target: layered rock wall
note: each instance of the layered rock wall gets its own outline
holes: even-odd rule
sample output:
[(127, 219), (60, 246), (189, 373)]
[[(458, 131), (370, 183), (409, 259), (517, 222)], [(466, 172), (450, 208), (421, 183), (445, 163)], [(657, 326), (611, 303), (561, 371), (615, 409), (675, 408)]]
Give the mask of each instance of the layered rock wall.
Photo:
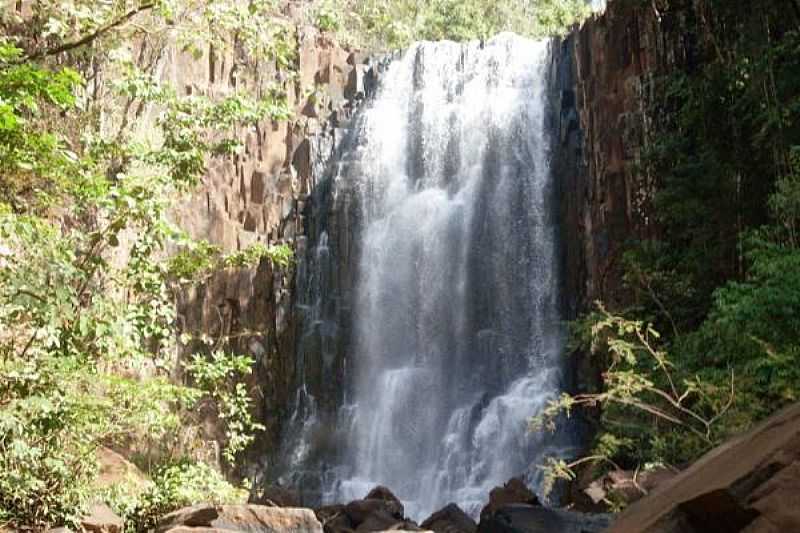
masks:
[[(255, 243), (273, 244), (286, 243), (296, 250), (297, 260), (302, 260), (306, 231), (306, 202), (323, 174), (326, 164), (344, 135), (340, 127), (352, 114), (364, 95), (364, 84), (369, 68), (360, 54), (346, 49), (313, 28), (298, 28), (297, 79), (290, 83), (290, 101), (295, 112), (291, 120), (279, 122), (265, 121), (239, 134), (246, 147), (242, 155), (213, 163), (200, 188), (179, 203), (174, 212), (175, 220), (194, 238), (207, 240), (227, 252), (241, 250)], [(238, 353), (253, 355), (256, 360), (256, 369), (251, 380), (251, 389), (258, 405), (257, 419), (267, 427), (254, 448), (253, 461), (257, 461), (261, 452), (278, 449), (282, 423), (289, 412), (298, 377), (298, 364), (296, 359), (295, 266), (288, 269), (274, 268), (269, 261), (262, 261), (257, 268), (227, 269), (216, 273), (203, 284), (187, 289), (179, 298), (180, 330), (194, 334), (229, 339), (226, 347)], [(201, 69), (175, 67), (177, 86), (201, 86), (203, 91), (220, 94), (229, 90), (237, 64), (231, 54), (215, 58), (213, 49), (207, 51), (208, 61), (200, 60)], [(278, 73), (267, 65), (259, 78), (250, 81), (256, 88), (275, 81)], [(186, 353), (206, 349), (197, 341), (183, 348)], [(219, 429), (211, 422), (208, 429), (212, 434)]]
[(668, 75), (690, 67), (698, 61), (702, 48), (695, 31), (687, 31), (693, 11), (691, 0), (670, 2), (670, 10), (659, 12), (655, 3), (635, 0), (610, 0), (604, 13), (596, 15), (570, 34), (562, 44), (559, 83), (561, 91), (562, 142), (559, 150), (566, 163), (560, 174), (562, 190), (561, 201), (567, 278), (568, 314), (572, 317), (589, 309), (593, 301), (602, 300), (613, 309), (629, 301), (622, 279), (622, 255), (624, 247), (630, 240), (657, 237), (659, 229), (654, 215), (653, 198), (660, 181), (641, 164), (667, 111), (659, 99), (658, 83)]

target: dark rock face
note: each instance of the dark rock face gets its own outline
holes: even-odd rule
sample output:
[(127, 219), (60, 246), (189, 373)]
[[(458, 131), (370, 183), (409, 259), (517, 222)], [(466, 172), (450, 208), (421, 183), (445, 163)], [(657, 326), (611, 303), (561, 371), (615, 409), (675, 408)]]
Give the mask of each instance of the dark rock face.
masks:
[(566, 281), (567, 308), (572, 315), (587, 310), (595, 300), (602, 300), (612, 309), (629, 303), (630, 295), (622, 284), (624, 244), (632, 239), (657, 238), (660, 232), (654, 212), (653, 199), (659, 185), (658, 178), (641, 165), (643, 156), (654, 143), (667, 110), (662, 108), (655, 89), (659, 78), (702, 61), (704, 52), (697, 35), (712, 30), (702, 27), (688, 28), (689, 19), (703, 19), (694, 12), (700, 4), (689, 2), (670, 2), (670, 8), (656, 10), (647, 2), (609, 1), (605, 13), (591, 18), (562, 43), (558, 72), (561, 142), (557, 159), (562, 166), (559, 173)]
[(372, 515), (381, 514), (397, 519), (403, 519), (403, 505), (390, 501), (371, 499), (365, 499), (363, 500), (358, 500), (348, 503), (345, 508), (345, 512), (355, 525), (359, 525), (366, 520)]
[(468, 515), (455, 504), (450, 504), (433, 514), (421, 524), (421, 528), (425, 530), (430, 530), (436, 533), (474, 533), (477, 529), (477, 525), (472, 518)]
[(749, 432), (711, 451), (687, 469), (663, 484), (657, 490), (630, 506), (619, 516), (610, 529), (614, 533), (723, 533), (743, 531), (750, 533), (800, 531), (800, 419), (800, 404), (795, 404), (767, 420)]
[(365, 499), (370, 500), (380, 500), (388, 502), (393, 502), (400, 506), (401, 512), (400, 510), (401, 515), (403, 512), (403, 508), (402, 504), (398, 498), (387, 488), (383, 486), (377, 486), (368, 493)]
[(513, 478), (501, 487), (495, 487), (490, 493), (489, 498), (489, 502), (481, 511), (480, 516), (481, 522), (493, 514), (502, 507), (512, 504), (523, 504), (533, 506), (537, 506), (541, 504), (535, 494), (529, 489), (521, 479), (517, 478)]
[(482, 517), (478, 529), (478, 533), (600, 533), (608, 527), (611, 519), (606, 515), (590, 515), (530, 505), (515, 504), (501, 507), (485, 518)]
[(353, 525), (350, 519), (345, 512), (345, 505), (332, 505), (315, 509), (315, 514), (322, 525), (325, 533), (345, 533), (353, 530)]

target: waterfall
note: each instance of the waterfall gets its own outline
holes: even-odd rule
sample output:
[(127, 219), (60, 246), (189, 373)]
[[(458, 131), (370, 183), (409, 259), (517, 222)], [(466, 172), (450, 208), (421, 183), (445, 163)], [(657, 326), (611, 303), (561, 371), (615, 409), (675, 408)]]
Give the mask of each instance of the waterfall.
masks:
[(342, 502), (362, 497), (376, 484), (387, 485), (405, 502), (409, 515), (419, 518), (452, 501), (476, 515), (492, 487), (520, 474), (533, 479), (548, 440), (527, 430), (527, 420), (560, 391), (563, 332), (560, 324), (555, 191), (549, 165), (551, 135), (548, 100), (549, 44), (503, 34), (485, 43), (418, 43), (390, 65), (374, 98), (363, 112), (334, 181), (343, 182), (358, 200), (360, 230), (354, 245), (358, 250), (352, 298), (352, 330), (348, 360), (348, 395), (338, 414), (339, 452), (326, 478), (325, 500)]

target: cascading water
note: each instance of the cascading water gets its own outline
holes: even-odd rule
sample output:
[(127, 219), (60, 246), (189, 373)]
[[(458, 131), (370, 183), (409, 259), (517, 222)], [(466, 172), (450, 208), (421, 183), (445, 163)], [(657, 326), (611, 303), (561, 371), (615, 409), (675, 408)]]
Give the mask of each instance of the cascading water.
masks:
[(461, 45), (449, 42), (417, 44), (391, 64), (375, 97), (363, 112), (334, 182), (345, 182), (360, 206), (352, 316), (353, 332), (347, 357), (349, 394), (339, 412), (338, 432), (344, 436), (333, 466), (325, 469), (324, 500), (341, 501), (362, 498), (376, 483), (388, 486), (405, 502), (408, 515), (418, 518), (452, 501), (476, 515), (492, 487), (520, 474), (534, 478), (537, 464), (553, 440), (527, 431), (527, 420), (560, 391), (563, 332), (560, 323), (555, 190), (550, 170), (549, 84), (550, 44), (503, 34), (487, 42)]

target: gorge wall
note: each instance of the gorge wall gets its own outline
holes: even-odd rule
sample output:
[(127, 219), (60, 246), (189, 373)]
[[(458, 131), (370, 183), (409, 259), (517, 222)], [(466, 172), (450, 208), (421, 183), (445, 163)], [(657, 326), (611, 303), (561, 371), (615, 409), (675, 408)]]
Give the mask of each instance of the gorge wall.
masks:
[[(176, 219), (193, 237), (206, 239), (227, 251), (240, 250), (255, 242), (292, 244), (298, 261), (289, 271), (274, 270), (267, 260), (255, 269), (232, 269), (214, 274), (207, 282), (182, 294), (179, 303), (182, 330), (232, 338), (229, 348), (256, 356), (257, 366), (250, 385), (259, 407), (258, 418), (267, 426), (238, 475), (264, 474), (285, 483), (304, 485), (316, 499), (321, 489), (317, 472), (289, 471), (305, 459), (334, 455), (339, 438), (327, 430), (336, 427), (335, 417), (349, 392), (344, 381), (351, 333), (352, 294), (357, 257), (354, 246), (363, 206), (337, 178), (352, 161), (344, 155), (355, 148), (350, 121), (382, 67), (368, 64), (361, 54), (345, 49), (310, 27), (298, 28), (298, 80), (287, 82), (296, 117), (286, 122), (264, 123), (240, 134), (247, 150), (236, 158), (213, 165), (199, 190), (175, 210)], [(598, 298), (614, 307), (629, 299), (622, 281), (621, 252), (628, 239), (653, 237), (658, 230), (652, 216), (652, 198), (658, 180), (638, 165), (659, 122), (660, 108), (653, 89), (659, 77), (694, 62), (697, 43), (685, 31), (685, 11), (657, 12), (652, 3), (612, 0), (604, 13), (595, 16), (557, 45), (551, 65), (559, 134), (552, 158), (560, 210), (564, 316), (574, 318)], [(231, 53), (221, 54), (210, 47), (198, 61), (173, 50), (164, 62), (163, 75), (172, 77), (176, 86), (209, 94), (221, 94), (240, 81), (235, 72), (241, 60)], [(573, 387), (589, 386), (597, 377), (597, 370), (581, 357)], [(275, 68), (264, 64), (247, 83), (258, 87), (276, 77)]]
[(574, 157), (562, 158), (573, 163), (561, 173), (562, 215), (564, 219), (569, 309), (574, 313), (587, 310), (596, 299), (613, 306), (622, 305), (628, 297), (622, 281), (621, 258), (623, 247), (631, 239), (647, 239), (657, 235), (658, 229), (653, 213), (653, 196), (658, 185), (658, 177), (649, 173), (641, 162), (657, 131), (663, 110), (656, 91), (659, 78), (684, 68), (697, 59), (696, 34), (687, 32), (687, 9), (674, 3), (672, 9), (663, 13), (657, 11), (654, 3), (625, 0), (611, 0), (604, 13), (593, 17), (563, 40), (561, 74), (562, 148)]
[[(299, 465), (309, 459), (334, 456), (341, 436), (335, 434), (337, 410), (349, 394), (344, 380), (351, 333), (352, 293), (357, 260), (355, 245), (363, 206), (338, 178), (352, 162), (345, 154), (354, 149), (349, 120), (366, 90), (364, 79), (374, 79), (379, 69), (365, 66), (359, 54), (349, 52), (309, 28), (300, 32), (299, 80), (294, 98), (298, 117), (286, 123), (264, 125), (253, 132), (243, 132), (248, 148), (243, 157), (212, 168), (201, 190), (178, 211), (179, 220), (194, 236), (206, 238), (228, 250), (240, 249), (255, 241), (292, 243), (297, 253), (296, 269), (277, 273), (265, 261), (257, 268), (217, 273), (208, 283), (184, 295), (181, 305), (184, 327), (221, 335), (244, 335), (232, 346), (238, 351), (255, 355), (258, 362), (252, 385), (261, 410), (258, 415), (268, 428), (254, 448), (248, 474), (268, 472), (269, 479), (305, 487), (312, 502), (320, 496), (319, 472), (305, 472)], [(659, 13), (650, 3), (611, 0), (604, 13), (595, 16), (556, 45), (552, 66), (560, 134), (552, 156), (560, 206), (563, 273), (563, 310), (568, 319), (588, 310), (594, 300), (602, 300), (612, 307), (624, 304), (629, 298), (622, 281), (621, 254), (626, 241), (656, 236), (658, 229), (652, 217), (652, 198), (658, 180), (639, 165), (658, 123), (660, 110), (654, 88), (658, 78), (696, 61), (696, 44), (686, 32), (685, 9)], [(232, 61), (223, 59), (202, 64), (198, 77), (212, 87), (229, 82)], [(581, 356), (572, 388), (590, 387), (597, 379), (598, 369)], [(316, 84), (322, 103), (303, 95), (300, 88)]]
[[(290, 245), (301, 259), (306, 234), (305, 205), (321, 178), (325, 166), (344, 136), (343, 126), (364, 97), (365, 82), (372, 73), (363, 55), (340, 46), (334, 39), (309, 26), (297, 26), (296, 78), (285, 82), (294, 116), (289, 121), (264, 121), (239, 134), (246, 148), (240, 156), (213, 163), (199, 188), (192, 195), (181, 200), (173, 213), (177, 223), (195, 239), (205, 239), (228, 253), (242, 250), (255, 243)], [(276, 268), (267, 260), (255, 268), (232, 268), (216, 272), (204, 283), (189, 288), (179, 295), (179, 327), (182, 332), (226, 339), (225, 348), (255, 357), (256, 367), (249, 384), (257, 406), (256, 418), (268, 428), (260, 434), (246, 465), (239, 465), (236, 475), (247, 476), (264, 468), (262, 450), (279, 449), (283, 422), (289, 417), (300, 370), (295, 356), (297, 320), (294, 265), (288, 269)], [(234, 74), (243, 60), (231, 52), (221, 54), (210, 47), (200, 60), (179, 55), (170, 60), (165, 71), (176, 78), (174, 84), (208, 94), (224, 94), (239, 82)], [(256, 65), (257, 77), (244, 82), (261, 91), (277, 77), (274, 65)], [(187, 354), (208, 349), (199, 340), (182, 347)], [(222, 439), (212, 418), (207, 425), (208, 434)], [(290, 11), (286, 15), (295, 20), (303, 17)]]

